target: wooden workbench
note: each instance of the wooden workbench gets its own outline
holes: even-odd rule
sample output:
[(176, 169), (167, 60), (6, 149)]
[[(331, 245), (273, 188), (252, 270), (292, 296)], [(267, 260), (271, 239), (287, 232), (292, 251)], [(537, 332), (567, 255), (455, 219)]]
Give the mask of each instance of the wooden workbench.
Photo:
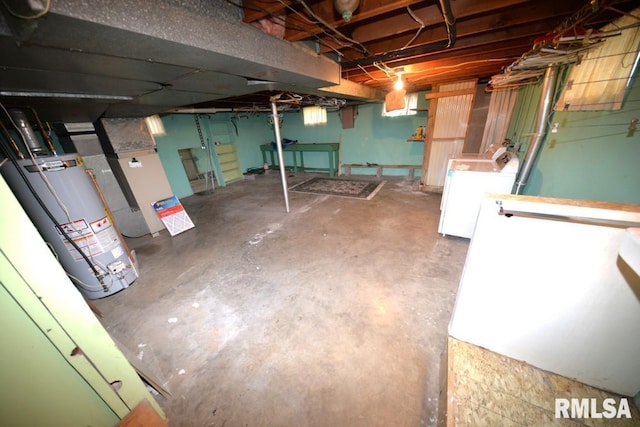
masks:
[[(328, 170), (330, 176), (335, 176), (338, 168), (340, 143), (305, 143), (303, 144), (294, 144), (283, 147), (283, 153), (290, 152), (292, 153), (293, 168), (294, 172), (309, 170)], [(328, 154), (328, 168), (306, 167), (304, 161), (304, 152), (323, 152)], [(264, 163), (267, 163), (267, 153), (270, 153), (270, 161), (269, 165), (275, 167), (277, 166), (275, 154), (278, 150), (271, 144), (264, 144), (260, 146)], [(299, 153), (300, 158), (300, 162), (298, 165), (297, 153)]]

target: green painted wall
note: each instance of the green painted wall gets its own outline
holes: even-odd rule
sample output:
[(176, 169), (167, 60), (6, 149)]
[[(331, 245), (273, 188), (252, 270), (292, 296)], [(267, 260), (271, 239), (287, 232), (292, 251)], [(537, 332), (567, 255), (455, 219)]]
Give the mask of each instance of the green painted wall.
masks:
[[(342, 142), (341, 163), (345, 164), (354, 163), (405, 164), (422, 165), (423, 147), (423, 142), (410, 142), (406, 139), (413, 133), (417, 127), (426, 125), (427, 116), (426, 112), (420, 112), (416, 115), (390, 118), (381, 116), (382, 104), (369, 104), (358, 106), (358, 114), (355, 119), (355, 125), (353, 129), (342, 129), (340, 118), (337, 112), (328, 113), (328, 122), (326, 126), (304, 127), (300, 113), (286, 114), (281, 130), (283, 138), (296, 139), (301, 143), (328, 142)], [(305, 156), (305, 163), (313, 166), (324, 167), (328, 166), (328, 160), (322, 154), (313, 158)], [(407, 171), (390, 169), (385, 171), (386, 175), (406, 175)], [(356, 173), (369, 174), (375, 174), (375, 170), (360, 169)], [(420, 94), (420, 98), (424, 99), (424, 95)]]
[[(285, 112), (281, 126), (281, 136), (302, 143), (327, 142), (342, 142), (341, 163), (422, 164), (423, 142), (410, 142), (406, 139), (414, 133), (417, 126), (426, 126), (427, 112), (423, 111), (413, 116), (391, 118), (381, 117), (382, 104), (368, 104), (359, 106), (353, 129), (343, 129), (338, 112), (329, 112), (327, 126), (304, 127), (301, 112)], [(270, 112), (247, 114), (222, 113), (199, 115), (204, 142), (236, 143), (241, 168), (243, 172), (250, 168), (263, 166), (263, 161), (259, 146), (276, 140), (273, 126), (269, 124)], [(156, 138), (158, 153), (174, 193), (179, 198), (193, 194), (178, 153), (179, 148), (200, 148), (201, 144), (192, 114), (174, 114), (161, 117), (167, 134)], [(322, 153), (305, 153), (305, 165), (317, 167), (328, 167), (328, 157)], [(388, 169), (384, 173), (390, 175), (406, 175), (408, 171)], [(418, 107), (428, 106), (421, 92)], [(363, 169), (357, 173), (374, 175), (376, 171)], [(290, 165), (290, 154), (285, 152), (285, 163)]]
[(188, 178), (181, 161), (178, 150), (183, 149), (191, 149), (205, 151), (201, 149), (201, 142), (198, 134), (193, 115), (188, 114), (176, 114), (162, 117), (162, 121), (164, 125), (167, 134), (164, 136), (155, 136), (157, 151), (173, 192), (178, 198), (184, 197), (193, 194)]
[[(629, 136), (629, 129), (631, 121), (639, 116), (640, 104), (640, 82), (636, 78), (622, 109), (617, 111), (585, 112), (555, 112), (549, 120), (551, 126), (558, 122), (557, 132), (547, 134), (522, 194), (573, 199), (581, 199), (640, 204), (640, 130)], [(522, 152), (530, 140), (541, 91), (539, 85), (524, 88), (519, 95), (508, 135), (518, 146), (522, 143)]]
[[(0, 200), (3, 207), (0, 211), (0, 322), (4, 327), (0, 331), (0, 426), (112, 426), (131, 411), (141, 400), (148, 400), (160, 415), (164, 414), (137, 374), (93, 313), (82, 296), (72, 283), (28, 217), (2, 177), (0, 175)], [(110, 385), (118, 380), (122, 385), (115, 391)], [(77, 354), (73, 351), (77, 347), (83, 350)]]
[(519, 158), (522, 161), (528, 145), (532, 138), (538, 106), (541, 94), (541, 84), (528, 85), (519, 89), (517, 100), (513, 110), (507, 133), (507, 137), (513, 142)]
[[(637, 117), (640, 104), (640, 84), (636, 79), (622, 110), (613, 112), (555, 112), (550, 121), (558, 124), (558, 132), (547, 135), (522, 194), (565, 198), (599, 200), (626, 203), (640, 203), (640, 130), (631, 137), (627, 136), (630, 121)], [(406, 141), (417, 127), (426, 124), (426, 112), (420, 112), (415, 116), (392, 118), (382, 118), (381, 113), (382, 104), (359, 105), (354, 129), (343, 129), (338, 112), (329, 112), (327, 126), (304, 127), (300, 112), (284, 113), (280, 136), (305, 143), (342, 141), (341, 163), (422, 164), (423, 143)], [(240, 115), (236, 120), (237, 132), (232, 122), (232, 113), (220, 113), (200, 116), (205, 140), (236, 143), (242, 171), (263, 164), (259, 145), (275, 141), (273, 128), (269, 123), (270, 112)], [(177, 152), (179, 148), (201, 147), (192, 114), (163, 116), (167, 136), (157, 138), (158, 151), (173, 190), (178, 197), (190, 196), (192, 192)], [(507, 135), (514, 143), (522, 157), (532, 137), (541, 90), (540, 84), (521, 88)], [(328, 167), (326, 155), (310, 153), (305, 155), (305, 163), (310, 166)], [(406, 175), (405, 170), (386, 170), (385, 174)], [(361, 169), (358, 173), (374, 175), (375, 170)], [(429, 106), (421, 93), (419, 107)], [(290, 164), (290, 155), (285, 151), (285, 163)], [(558, 74), (561, 80), (565, 72), (560, 70)]]
[(81, 426), (85, 425), (102, 426), (112, 426), (119, 421), (118, 417), (100, 398), (77, 372), (67, 362), (28, 316), (28, 308), (23, 308), (7, 293), (4, 284), (0, 288), (0, 320), (3, 325), (12, 325), (0, 331), (0, 353), (3, 363), (0, 372), (0, 380), (3, 385), (0, 389), (0, 424), (7, 426)]

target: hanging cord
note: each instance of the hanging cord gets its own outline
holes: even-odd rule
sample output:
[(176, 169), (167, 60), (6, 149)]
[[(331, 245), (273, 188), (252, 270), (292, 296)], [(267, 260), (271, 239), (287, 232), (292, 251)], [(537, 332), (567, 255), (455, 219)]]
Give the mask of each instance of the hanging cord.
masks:
[(445, 21), (448, 37), (448, 43), (446, 49), (454, 46), (456, 39), (456, 30), (455, 23), (456, 25), (456, 20), (452, 13), (450, 4), (450, 0), (440, 0), (440, 3), (444, 20)]
[(409, 14), (420, 26), (417, 31), (415, 35), (399, 50), (403, 50), (410, 46), (415, 40), (426, 26), (424, 22), (414, 13), (410, 7), (411, 6), (407, 6), (406, 8)]

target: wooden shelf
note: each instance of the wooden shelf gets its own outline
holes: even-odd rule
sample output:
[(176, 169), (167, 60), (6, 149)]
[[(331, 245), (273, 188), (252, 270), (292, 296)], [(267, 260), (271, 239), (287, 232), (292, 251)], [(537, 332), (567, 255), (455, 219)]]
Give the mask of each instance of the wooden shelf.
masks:
[(408, 140), (406, 141), (420, 141), (424, 142), (424, 138), (410, 137), (406, 139)]

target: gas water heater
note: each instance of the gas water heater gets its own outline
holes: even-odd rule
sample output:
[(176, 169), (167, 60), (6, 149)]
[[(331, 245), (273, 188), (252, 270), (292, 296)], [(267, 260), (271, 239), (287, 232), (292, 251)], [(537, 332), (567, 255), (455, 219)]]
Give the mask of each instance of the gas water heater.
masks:
[[(44, 148), (33, 131), (23, 110), (8, 110), (13, 123), (17, 128), (29, 156), (24, 156), (13, 141), (13, 151), (5, 144), (3, 152), (10, 157), (3, 161), (0, 171), (41, 235), (48, 243), (74, 284), (87, 299), (97, 299), (111, 295), (130, 286), (139, 277), (134, 259), (102, 200), (97, 185), (77, 154), (56, 155), (48, 136), (43, 134), (43, 140), (49, 141), (49, 148)], [(38, 259), (33, 259), (33, 268), (38, 268)]]

